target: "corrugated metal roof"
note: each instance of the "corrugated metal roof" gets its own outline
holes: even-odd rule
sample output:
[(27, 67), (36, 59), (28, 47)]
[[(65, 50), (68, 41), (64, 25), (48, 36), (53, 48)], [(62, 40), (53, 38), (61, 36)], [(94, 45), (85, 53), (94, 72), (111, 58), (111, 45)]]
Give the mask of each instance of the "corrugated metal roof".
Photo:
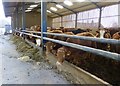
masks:
[[(66, 7), (66, 8), (61, 9), (57, 9), (59, 10), (55, 12), (54, 11), (51, 13), (47, 13), (48, 16), (53, 17), (57, 17), (61, 15), (62, 16), (70, 14), (73, 14), (73, 12), (79, 12), (88, 10), (98, 8), (97, 6), (102, 7), (103, 7), (116, 4), (119, 2), (103, 2), (103, 0), (100, 1), (102, 2), (89, 2), (91, 1), (87, 2), (73, 2), (73, 5), (71, 6), (66, 6), (62, 3), (64, 2), (56, 2), (58, 3)], [(5, 2), (3, 1), (4, 8), (5, 14), (5, 16), (11, 16), (14, 12), (15, 10), (17, 5), (19, 5), (19, 12), (21, 7), (21, 2)], [(47, 7), (48, 11), (51, 6), (55, 7), (56, 3), (50, 2), (47, 4)], [(30, 2), (26, 2), (26, 8), (28, 8), (31, 4), (35, 4), (37, 3)], [(34, 9), (32, 10), (35, 11), (40, 12), (40, 5)]]

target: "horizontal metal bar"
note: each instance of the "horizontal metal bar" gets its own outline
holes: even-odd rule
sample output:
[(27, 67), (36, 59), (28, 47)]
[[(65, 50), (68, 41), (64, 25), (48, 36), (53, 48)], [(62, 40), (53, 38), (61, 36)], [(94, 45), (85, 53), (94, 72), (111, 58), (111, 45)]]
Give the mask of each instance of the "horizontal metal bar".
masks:
[[(62, 44), (62, 45), (74, 48), (78, 49), (89, 52), (95, 54), (103, 56), (109, 58), (116, 60), (119, 60), (120, 62), (120, 54), (110, 52), (102, 50), (89, 47), (76, 44), (66, 42), (58, 40), (50, 39), (52, 38), (43, 37), (43, 39), (57, 43)], [(39, 38), (42, 38), (39, 36), (33, 35), (31, 34), (18, 31), (19, 32), (23, 34), (29, 35), (32, 36)]]
[[(52, 35), (65, 37), (74, 38), (78, 39), (85, 40), (93, 41), (103, 43), (115, 44), (116, 46), (116, 44), (119, 45), (120, 45), (120, 40), (113, 39), (101, 38), (92, 37), (80, 36), (71, 35), (61, 34), (53, 33), (43, 32), (43, 34)], [(23, 30), (26, 32), (29, 32), (41, 34), (41, 32), (31, 31), (27, 31)]]
[(103, 56), (109, 58), (116, 60), (119, 60), (120, 62), (120, 54), (110, 52), (98, 49), (93, 48), (80, 45), (66, 42), (58, 40), (51, 39), (46, 37), (43, 37), (43, 39), (51, 41), (57, 43), (62, 44), (62, 45), (74, 48), (78, 49), (89, 52), (95, 54)]
[(97, 4), (97, 3), (90, 0), (90, 2), (96, 6), (97, 8), (101, 8), (102, 7)]
[(84, 40), (86, 40), (98, 42), (105, 43), (116, 44), (120, 44), (120, 41), (118, 40), (112, 39), (100, 38), (92, 37), (80, 36), (72, 35), (60, 34), (52, 33), (42, 32), (45, 34), (59, 36), (67, 37), (74, 38)]
[(19, 32), (19, 33), (31, 36), (38, 38), (42, 39), (41, 38), (41, 36), (39, 36), (28, 33), (17, 31), (14, 32)]

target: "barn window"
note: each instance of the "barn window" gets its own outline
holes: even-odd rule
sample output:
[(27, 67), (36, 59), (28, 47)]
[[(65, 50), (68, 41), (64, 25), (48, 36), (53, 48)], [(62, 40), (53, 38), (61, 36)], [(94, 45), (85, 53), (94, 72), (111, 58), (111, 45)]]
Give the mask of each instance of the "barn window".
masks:
[(68, 28), (74, 28), (75, 26), (75, 14), (70, 14), (72, 15), (63, 16), (63, 27)]
[(52, 23), (52, 27), (57, 28), (61, 27), (61, 17), (57, 17), (59, 18), (54, 18)]
[[(118, 21), (118, 16), (120, 16), (120, 14), (118, 12), (118, 4), (116, 5), (114, 5), (103, 8), (102, 13), (102, 17), (101, 22), (104, 27), (118, 27), (119, 26)], [(120, 5), (120, 4), (119, 3), (119, 5)]]
[(96, 9), (92, 10), (81, 12), (78, 13), (78, 18), (77, 21), (78, 19), (77, 23), (77, 27), (80, 28), (97, 28), (98, 26), (99, 10), (100, 9)]

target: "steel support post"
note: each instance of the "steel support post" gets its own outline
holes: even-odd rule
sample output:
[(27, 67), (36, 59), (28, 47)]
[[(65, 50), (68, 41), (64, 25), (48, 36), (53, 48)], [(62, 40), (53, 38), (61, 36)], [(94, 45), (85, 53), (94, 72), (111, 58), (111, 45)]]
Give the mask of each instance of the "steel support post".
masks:
[(99, 10), (100, 10), (99, 13), (99, 18), (98, 25), (98, 29), (102, 28), (101, 27), (101, 23), (102, 11), (102, 7), (100, 7)]
[(76, 14), (75, 21), (75, 29), (77, 29), (77, 22), (78, 14), (76, 12), (75, 16)]
[(14, 15), (12, 13), (11, 21), (11, 25), (13, 33), (14, 33), (15, 28), (14, 27), (14, 16), (13, 18)]
[(18, 5), (16, 8), (16, 29), (18, 30), (19, 29), (18, 26)]
[(45, 33), (44, 35), (43, 32), (47, 32), (47, 12), (46, 14), (47, 8), (47, 2), (44, 2), (44, 0), (41, 0), (41, 39), (42, 47), (42, 51), (44, 51), (44, 46), (46, 42), (47, 41), (43, 40), (43, 37), (46, 37)]
[(22, 30), (25, 30), (26, 25), (25, 27), (26, 24), (24, 23), (26, 23), (25, 20), (25, 2), (22, 2)]
[(61, 27), (63, 27), (63, 16), (61, 16)]

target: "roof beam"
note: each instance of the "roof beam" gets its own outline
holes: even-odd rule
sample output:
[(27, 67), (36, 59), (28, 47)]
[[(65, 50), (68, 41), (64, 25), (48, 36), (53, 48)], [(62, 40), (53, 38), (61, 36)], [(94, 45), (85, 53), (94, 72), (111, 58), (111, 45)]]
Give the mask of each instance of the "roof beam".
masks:
[[(16, 7), (16, 5), (12, 6), (5, 6), (5, 8), (14, 7)], [(31, 3), (29, 4), (25, 4), (25, 6), (34, 5)], [(23, 7), (21, 6), (23, 5), (19, 4), (20, 7)]]
[(97, 4), (97, 3), (90, 0), (88, 0), (98, 8), (100, 8), (102, 7)]
[(57, 2), (52, 2), (50, 3), (60, 4), (61, 5), (66, 9), (74, 13), (74, 14), (78, 13), (69, 8), (64, 5), (61, 4)]

